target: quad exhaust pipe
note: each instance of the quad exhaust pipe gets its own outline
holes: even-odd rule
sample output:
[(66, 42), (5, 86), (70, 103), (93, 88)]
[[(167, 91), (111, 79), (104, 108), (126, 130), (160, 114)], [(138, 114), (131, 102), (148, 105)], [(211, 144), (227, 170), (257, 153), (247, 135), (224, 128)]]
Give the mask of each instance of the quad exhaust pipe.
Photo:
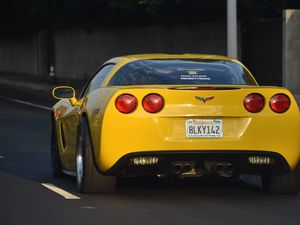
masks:
[(190, 172), (193, 168), (193, 166), (189, 163), (177, 163), (173, 165), (173, 172), (178, 175), (183, 173)]
[(177, 164), (173, 165), (173, 170), (175, 174), (181, 174), (182, 172), (181, 173), (182, 169), (182, 165), (180, 164)]
[(215, 163), (214, 169), (216, 173), (217, 174), (222, 177), (232, 177), (232, 176), (234, 172), (234, 168), (232, 164), (230, 163), (217, 163), (216, 165)]
[[(214, 173), (221, 177), (232, 177), (234, 173), (234, 167), (231, 163), (225, 162), (215, 162), (211, 164), (210, 164), (207, 169), (209, 173)], [(193, 171), (193, 170), (195, 167), (195, 163), (191, 162), (175, 162), (172, 164), (172, 168), (173, 174), (180, 175)]]

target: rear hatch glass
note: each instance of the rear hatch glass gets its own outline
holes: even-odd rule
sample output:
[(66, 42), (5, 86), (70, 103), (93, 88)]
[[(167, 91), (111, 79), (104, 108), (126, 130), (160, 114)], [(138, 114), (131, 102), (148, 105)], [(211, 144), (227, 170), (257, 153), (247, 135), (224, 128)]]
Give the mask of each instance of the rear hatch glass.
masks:
[(220, 60), (181, 59), (152, 59), (150, 60), (138, 60), (127, 64), (120, 68), (112, 78), (109, 83), (109, 86), (143, 85), (188, 85), (192, 84), (201, 85), (246, 85), (257, 85), (246, 69), (241, 65), (232, 61)]

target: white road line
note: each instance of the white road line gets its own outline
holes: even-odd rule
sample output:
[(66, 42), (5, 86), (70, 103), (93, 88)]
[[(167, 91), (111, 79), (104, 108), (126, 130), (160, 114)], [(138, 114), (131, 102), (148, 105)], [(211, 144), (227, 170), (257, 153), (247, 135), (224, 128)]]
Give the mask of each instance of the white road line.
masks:
[(95, 209), (95, 207), (89, 206), (83, 206), (80, 208), (85, 209)]
[(7, 97), (0, 96), (1, 99), (3, 99), (11, 101), (18, 103), (27, 105), (38, 108), (47, 110), (51, 110), (51, 108), (49, 107), (44, 106), (40, 105), (25, 101), (17, 99), (15, 99)]
[(56, 193), (62, 196), (66, 199), (72, 199), (76, 200), (81, 198), (79, 197), (74, 195), (54, 185), (50, 183), (42, 183), (40, 184), (47, 188)]

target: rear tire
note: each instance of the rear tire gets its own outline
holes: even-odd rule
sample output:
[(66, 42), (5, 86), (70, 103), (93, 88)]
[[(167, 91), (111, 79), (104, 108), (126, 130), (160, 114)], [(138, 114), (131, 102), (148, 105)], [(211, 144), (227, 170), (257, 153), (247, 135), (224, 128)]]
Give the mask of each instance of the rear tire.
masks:
[(275, 175), (263, 176), (261, 177), (264, 191), (271, 194), (281, 194), (296, 195), (300, 190), (300, 169), (299, 162), (298, 164), (294, 170), (286, 174), (280, 175)]
[(116, 177), (108, 176), (103, 176), (97, 169), (94, 162), (93, 155), (92, 144), (87, 121), (86, 119), (82, 119), (79, 130), (76, 154), (76, 170), (77, 190), (82, 193), (111, 193), (115, 191), (116, 183)]
[(55, 121), (52, 121), (51, 126), (51, 136), (50, 145), (51, 149), (50, 150), (51, 164), (52, 176), (56, 178), (60, 178), (64, 176), (63, 172), (62, 171), (62, 166), (59, 153), (59, 149), (58, 145), (56, 128)]

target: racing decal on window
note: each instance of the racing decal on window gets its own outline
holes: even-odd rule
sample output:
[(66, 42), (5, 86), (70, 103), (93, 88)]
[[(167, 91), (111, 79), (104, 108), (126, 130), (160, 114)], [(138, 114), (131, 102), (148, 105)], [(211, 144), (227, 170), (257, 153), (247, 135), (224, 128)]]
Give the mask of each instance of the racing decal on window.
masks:
[(184, 74), (180, 75), (180, 79), (183, 80), (210, 80), (212, 79), (205, 74), (201, 74), (199, 73), (205, 71), (205, 69), (193, 69), (191, 70), (187, 70), (186, 73), (188, 74)]

